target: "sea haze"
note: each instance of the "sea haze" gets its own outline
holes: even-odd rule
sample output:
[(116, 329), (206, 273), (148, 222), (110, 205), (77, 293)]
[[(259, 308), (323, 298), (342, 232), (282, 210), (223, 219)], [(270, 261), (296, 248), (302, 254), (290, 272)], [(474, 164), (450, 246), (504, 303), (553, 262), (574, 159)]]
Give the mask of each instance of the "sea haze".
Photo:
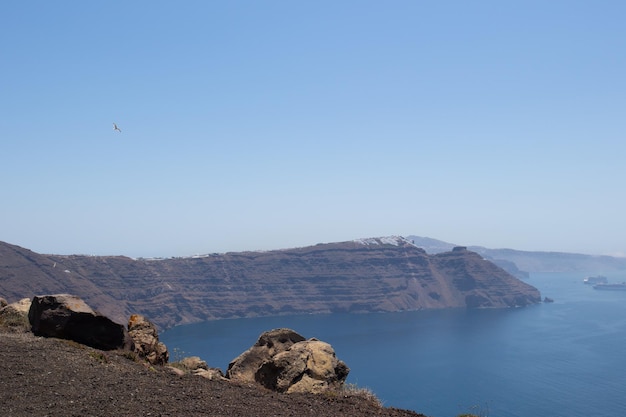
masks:
[[(232, 359), (255, 343), (261, 332), (280, 327), (292, 328), (307, 338), (314, 337), (330, 343), (351, 369), (348, 381), (372, 389), (386, 406), (411, 409), (435, 417), (446, 417), (472, 411), (495, 416), (528, 417), (566, 415), (570, 417), (613, 417), (626, 415), (626, 398), (623, 394), (626, 382), (626, 291), (598, 291), (582, 283), (585, 274), (532, 274), (528, 282), (541, 290), (542, 295), (554, 298), (555, 302), (517, 309), (471, 310), (448, 310), (356, 315), (342, 314), (260, 318), (216, 321), (176, 327), (160, 335), (173, 356), (200, 356), (212, 366), (225, 370)], [(626, 273), (606, 274), (612, 282), (626, 281)]]

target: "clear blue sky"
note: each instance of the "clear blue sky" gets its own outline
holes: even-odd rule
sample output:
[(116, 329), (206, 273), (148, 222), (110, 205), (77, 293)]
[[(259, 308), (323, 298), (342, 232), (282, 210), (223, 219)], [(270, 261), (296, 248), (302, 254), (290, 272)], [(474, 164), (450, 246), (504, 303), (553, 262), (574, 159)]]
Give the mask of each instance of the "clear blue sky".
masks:
[[(0, 240), (44, 253), (146, 256), (175, 256), (214, 252), (275, 249), (377, 236), (415, 234), (459, 244), (599, 254), (626, 254), (626, 1), (418, 1), (269, 1), (7, 1), (0, 3)], [(114, 121), (123, 133), (113, 132)]]

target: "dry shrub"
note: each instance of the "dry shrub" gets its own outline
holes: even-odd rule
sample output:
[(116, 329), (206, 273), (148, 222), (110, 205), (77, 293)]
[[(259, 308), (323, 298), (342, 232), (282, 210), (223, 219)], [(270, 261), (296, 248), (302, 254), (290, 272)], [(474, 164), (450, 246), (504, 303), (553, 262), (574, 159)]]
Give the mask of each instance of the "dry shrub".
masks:
[(364, 399), (377, 407), (383, 408), (383, 404), (380, 399), (376, 396), (372, 390), (366, 387), (360, 387), (352, 383), (343, 384), (341, 390), (340, 388), (340, 393), (346, 397), (355, 397)]
[(5, 307), (0, 315), (0, 328), (6, 331), (15, 332), (25, 332), (30, 331), (31, 327), (30, 323), (26, 315), (11, 308), (12, 307), (7, 308)]

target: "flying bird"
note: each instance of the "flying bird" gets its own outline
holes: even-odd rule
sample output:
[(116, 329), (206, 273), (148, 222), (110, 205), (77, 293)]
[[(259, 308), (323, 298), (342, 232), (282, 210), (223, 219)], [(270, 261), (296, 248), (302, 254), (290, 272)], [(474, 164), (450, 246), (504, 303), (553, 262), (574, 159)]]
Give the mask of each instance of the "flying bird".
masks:
[(113, 123), (113, 130), (118, 132), (121, 133), (121, 129), (119, 129), (119, 127), (115, 124), (117, 123)]

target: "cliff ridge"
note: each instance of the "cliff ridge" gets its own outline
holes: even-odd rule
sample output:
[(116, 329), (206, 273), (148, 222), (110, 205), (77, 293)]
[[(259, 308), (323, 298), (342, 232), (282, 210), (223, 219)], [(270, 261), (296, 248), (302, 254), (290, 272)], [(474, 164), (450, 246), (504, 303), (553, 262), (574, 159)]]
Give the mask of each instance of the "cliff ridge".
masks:
[(402, 237), (385, 237), (321, 244), (300, 248), (259, 252), (235, 252), (182, 258), (154, 259), (136, 259), (120, 256), (44, 255), (6, 243), (0, 243), (0, 292), (10, 301), (42, 293), (69, 293), (76, 294), (102, 313), (121, 323), (133, 312), (150, 317), (162, 328), (214, 319), (314, 313), (350, 313), (383, 312), (446, 308), (485, 308), (516, 307), (540, 302), (541, 296), (537, 289), (513, 276), (476, 253), (459, 246), (448, 252), (430, 255)]

